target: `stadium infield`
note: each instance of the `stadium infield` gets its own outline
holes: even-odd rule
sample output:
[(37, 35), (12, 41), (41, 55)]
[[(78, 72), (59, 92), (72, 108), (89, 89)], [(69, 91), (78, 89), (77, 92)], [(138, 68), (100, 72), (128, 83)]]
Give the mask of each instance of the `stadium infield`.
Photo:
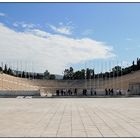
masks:
[(140, 98), (52, 98), (42, 99), (38, 98), (34, 99), (30, 98), (0, 98), (0, 137), (140, 137)]

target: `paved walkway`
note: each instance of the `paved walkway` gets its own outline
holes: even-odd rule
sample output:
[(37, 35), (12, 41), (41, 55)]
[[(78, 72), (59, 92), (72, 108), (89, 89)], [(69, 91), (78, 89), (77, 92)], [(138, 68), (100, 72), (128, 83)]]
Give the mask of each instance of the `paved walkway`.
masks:
[(23, 98), (25, 99), (7, 98), (0, 98), (0, 137), (140, 137), (140, 98), (79, 98), (73, 99), (75, 98), (56, 99), (58, 98), (46, 99), (31, 99)]

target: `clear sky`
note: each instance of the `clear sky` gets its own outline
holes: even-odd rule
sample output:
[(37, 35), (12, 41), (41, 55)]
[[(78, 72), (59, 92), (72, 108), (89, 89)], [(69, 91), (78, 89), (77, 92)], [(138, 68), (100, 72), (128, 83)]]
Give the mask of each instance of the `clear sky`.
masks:
[[(125, 66), (127, 65), (138, 57), (139, 57), (140, 47), (140, 3), (0, 3), (0, 57), (1, 61), (6, 61), (14, 65), (18, 61), (23, 63), (23, 66), (18, 67), (30, 67), (27, 65), (33, 64), (35, 71), (41, 72), (47, 69), (52, 73), (62, 74), (62, 71), (72, 65), (75, 69), (80, 69), (85, 67), (85, 65), (92, 68), (96, 65), (100, 64), (100, 68), (97, 68), (98, 70), (103, 68), (107, 65), (113, 65), (114, 61)], [(39, 67), (36, 69), (35, 67)]]

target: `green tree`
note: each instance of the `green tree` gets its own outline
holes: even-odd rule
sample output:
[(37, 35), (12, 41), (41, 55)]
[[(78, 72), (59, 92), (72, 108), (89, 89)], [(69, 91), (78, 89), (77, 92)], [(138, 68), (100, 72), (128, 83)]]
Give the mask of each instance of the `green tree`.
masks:
[(85, 79), (85, 70), (83, 68), (81, 71), (81, 79)]
[(138, 57), (137, 60), (137, 70), (140, 70), (140, 59)]
[(119, 66), (114, 66), (116, 67), (112, 68), (112, 71), (121, 71), (121, 67)]
[(5, 63), (4, 71), (3, 72), (7, 74), (7, 65)]
[(90, 79), (91, 77), (91, 72), (89, 68), (87, 68), (86, 71), (86, 79)]
[(0, 72), (3, 72), (3, 70), (1, 66), (0, 68)]
[(74, 79), (73, 78), (74, 71), (72, 67), (70, 67), (69, 71), (69, 75), (70, 79)]
[(133, 71), (137, 70), (135, 68), (135, 62), (133, 60), (132, 65), (132, 71)]
[(74, 79), (74, 71), (72, 67), (68, 68), (70, 69), (66, 69), (65, 68), (64, 73), (63, 79)]
[(7, 73), (7, 74), (12, 75), (13, 75), (13, 72), (11, 68), (8, 68)]
[(50, 74), (48, 70), (47, 69), (44, 73), (44, 79), (49, 79), (50, 75)]
[(94, 74), (94, 69), (91, 69), (91, 79), (94, 79), (95, 73)]
[(64, 72), (63, 80), (64, 79), (66, 79), (64, 80), (69, 79), (69, 69), (65, 69)]
[(55, 75), (54, 74), (50, 74), (49, 80), (50, 79), (51, 80), (55, 80)]
[(23, 70), (22, 74), (22, 78), (25, 78), (25, 72)]

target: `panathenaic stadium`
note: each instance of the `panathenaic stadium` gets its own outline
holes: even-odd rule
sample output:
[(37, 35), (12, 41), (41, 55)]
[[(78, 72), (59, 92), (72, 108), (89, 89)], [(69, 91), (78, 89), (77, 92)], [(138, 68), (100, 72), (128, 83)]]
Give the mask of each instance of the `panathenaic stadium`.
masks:
[[(140, 78), (140, 70), (120, 77), (106, 79), (86, 80), (42, 80), (32, 79), (32, 80), (15, 77), (4, 74), (0, 74), (0, 117), (0, 137), (66, 137), (133, 137), (140, 137), (140, 100), (139, 96), (140, 92), (139, 88)], [(61, 95), (57, 96), (56, 90), (65, 90), (70, 89), (73, 93), (75, 88), (77, 89), (77, 95), (71, 94), (70, 96), (66, 95)], [(96, 91), (96, 95), (91, 95), (87, 92), (87, 96), (82, 95), (83, 88), (87, 89), (88, 92), (92, 87)], [(105, 95), (105, 88), (114, 88), (114, 95)], [(121, 89), (122, 94), (117, 96), (117, 89)], [(130, 90), (128, 93), (128, 88)]]
[[(55, 96), (56, 94), (56, 90), (65, 90), (72, 89), (70, 90), (74, 92), (75, 87), (76, 88), (79, 96), (80, 95), (82, 94), (82, 91), (85, 87), (88, 91), (92, 88), (97, 91), (97, 95), (105, 95), (105, 88), (115, 89), (114, 90), (114, 91), (121, 90), (123, 95), (128, 94), (132, 95), (140, 93), (136, 90), (139, 90), (140, 76), (140, 71), (136, 71), (129, 74), (118, 77), (113, 77), (106, 79), (103, 80), (102, 78), (85, 80), (44, 80), (34, 79), (30, 80), (30, 79), (16, 77), (5, 74), (0, 74), (0, 95), (10, 95), (8, 96), (17, 95), (28, 96), (35, 95), (43, 97), (51, 96)], [(130, 89), (130, 92), (127, 94), (128, 89)]]

